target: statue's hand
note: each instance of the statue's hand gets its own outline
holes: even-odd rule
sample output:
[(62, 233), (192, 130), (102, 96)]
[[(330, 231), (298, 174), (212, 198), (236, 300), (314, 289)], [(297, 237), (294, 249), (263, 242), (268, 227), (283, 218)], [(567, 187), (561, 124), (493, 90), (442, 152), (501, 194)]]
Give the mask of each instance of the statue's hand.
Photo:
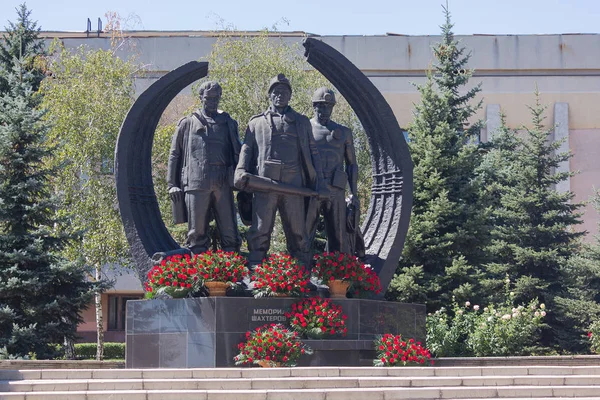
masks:
[(184, 192), (178, 187), (173, 187), (169, 189), (169, 195), (172, 201), (177, 202), (183, 201)]
[(360, 208), (360, 201), (358, 197), (352, 194), (351, 193), (348, 197), (349, 202), (355, 207), (358, 208)]
[(330, 198), (331, 192), (325, 185), (323, 187), (319, 188), (318, 193), (318, 199), (322, 201), (324, 200), (328, 200)]
[(234, 174), (234, 187), (238, 189), (239, 190), (245, 190), (248, 184), (249, 176), (252, 175), (247, 172), (242, 170), (236, 169), (235, 173)]

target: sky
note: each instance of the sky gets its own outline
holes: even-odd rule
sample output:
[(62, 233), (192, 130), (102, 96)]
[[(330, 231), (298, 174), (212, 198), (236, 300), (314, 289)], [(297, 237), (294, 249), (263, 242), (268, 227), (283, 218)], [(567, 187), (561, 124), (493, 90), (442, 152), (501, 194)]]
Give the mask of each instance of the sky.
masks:
[[(323, 35), (383, 35), (390, 33), (413, 35), (437, 35), (444, 20), (442, 6), (446, 0), (278, 0), (199, 0), (195, 1), (177, 0), (104, 0), (96, 1), (74, 0), (29, 0), (25, 2), (32, 11), (32, 18), (37, 21), (42, 30), (59, 31), (85, 31), (88, 17), (92, 22), (92, 30), (96, 29), (99, 16), (104, 22), (106, 11), (117, 12), (131, 30), (215, 30), (225, 26), (245, 30), (258, 30), (275, 26), (281, 31), (301, 31)], [(545, 34), (568, 33), (600, 33), (600, 0), (448, 0), (455, 34)], [(0, 0), (0, 29), (6, 26), (8, 21), (16, 18), (15, 8), (24, 0)]]

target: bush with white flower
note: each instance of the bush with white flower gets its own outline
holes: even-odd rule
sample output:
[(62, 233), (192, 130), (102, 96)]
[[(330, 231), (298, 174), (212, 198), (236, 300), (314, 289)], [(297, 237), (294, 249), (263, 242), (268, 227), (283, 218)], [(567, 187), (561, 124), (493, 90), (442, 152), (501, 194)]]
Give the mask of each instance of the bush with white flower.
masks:
[(546, 315), (545, 306), (536, 299), (525, 305), (514, 307), (508, 302), (500, 306), (490, 305), (481, 312), (473, 310), (475, 315), (473, 329), (467, 340), (467, 345), (472, 351), (474, 356), (505, 356), (528, 355), (533, 354), (543, 323), (543, 319)]
[(427, 317), (427, 345), (434, 357), (471, 356), (506, 356), (529, 355), (535, 352), (541, 329), (544, 325), (543, 320), (547, 313), (546, 307), (535, 299), (528, 303), (515, 306), (511, 303), (515, 294), (508, 293), (506, 303), (498, 305), (490, 304), (482, 309), (478, 304), (472, 305), (468, 301), (462, 305), (454, 303), (450, 311), (443, 308)]

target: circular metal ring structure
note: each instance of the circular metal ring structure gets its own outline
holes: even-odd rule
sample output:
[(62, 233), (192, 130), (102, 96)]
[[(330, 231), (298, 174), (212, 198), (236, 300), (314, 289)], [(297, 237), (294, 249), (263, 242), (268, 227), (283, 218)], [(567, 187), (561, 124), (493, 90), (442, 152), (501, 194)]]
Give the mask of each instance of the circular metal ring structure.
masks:
[[(379, 91), (364, 74), (345, 57), (330, 46), (316, 39), (308, 38), (304, 43), (306, 60), (330, 81), (347, 100), (364, 127), (370, 144), (373, 175), (372, 193), (367, 214), (362, 227), (366, 249), (366, 260), (378, 274), (384, 291), (388, 286), (397, 267), (408, 229), (412, 204), (412, 174), (413, 166), (404, 136), (389, 105)], [(148, 88), (136, 101), (130, 110), (121, 128), (115, 152), (115, 174), (119, 206), (126, 234), (139, 275), (142, 280), (151, 266), (151, 258), (154, 253), (176, 250), (180, 248), (166, 229), (160, 213), (152, 179), (151, 153), (154, 134), (159, 120), (166, 107), (181, 90), (193, 82), (207, 75), (208, 62), (190, 62), (168, 73)]]

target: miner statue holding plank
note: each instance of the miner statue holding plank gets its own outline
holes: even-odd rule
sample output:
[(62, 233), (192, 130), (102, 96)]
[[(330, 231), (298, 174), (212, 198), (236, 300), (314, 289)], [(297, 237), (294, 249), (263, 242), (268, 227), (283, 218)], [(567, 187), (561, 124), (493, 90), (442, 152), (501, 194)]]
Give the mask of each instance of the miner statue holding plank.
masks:
[(251, 268), (261, 263), (268, 253), (277, 210), (280, 214), (289, 253), (309, 269), (311, 261), (310, 243), (307, 227), (307, 213), (318, 206), (318, 197), (328, 197), (327, 187), (324, 185), (319, 154), (312, 133), (311, 123), (307, 117), (293, 110), (289, 105), (293, 89), (289, 81), (282, 73), (270, 80), (268, 93), (271, 104), (267, 110), (250, 119), (235, 174), (235, 185), (238, 189), (254, 193), (252, 204), (252, 224), (248, 233), (249, 263)]

